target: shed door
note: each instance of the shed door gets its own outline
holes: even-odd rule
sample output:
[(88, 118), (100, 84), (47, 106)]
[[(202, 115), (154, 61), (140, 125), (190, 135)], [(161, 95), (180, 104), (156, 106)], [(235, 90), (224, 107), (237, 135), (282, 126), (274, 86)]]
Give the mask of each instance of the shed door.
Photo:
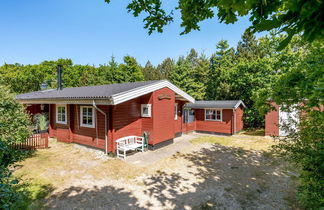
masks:
[(296, 108), (292, 108), (289, 110), (282, 110), (282, 108), (280, 105), (279, 110), (279, 136), (286, 136), (288, 135), (290, 131), (296, 131), (299, 120), (298, 111)]

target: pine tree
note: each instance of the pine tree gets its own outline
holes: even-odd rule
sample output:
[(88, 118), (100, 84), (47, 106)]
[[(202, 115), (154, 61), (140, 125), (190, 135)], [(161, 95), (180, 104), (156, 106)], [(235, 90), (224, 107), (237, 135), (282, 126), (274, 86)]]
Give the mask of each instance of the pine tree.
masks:
[(146, 81), (153, 80), (158, 80), (162, 77), (161, 76), (156, 68), (152, 65), (150, 61), (148, 61), (143, 69), (143, 72), (144, 78)]
[(125, 56), (124, 59), (124, 64), (120, 64), (116, 72), (115, 78), (118, 83), (127, 82), (143, 81), (144, 80), (144, 76), (142, 72), (141, 66), (139, 65), (134, 57), (129, 56)]

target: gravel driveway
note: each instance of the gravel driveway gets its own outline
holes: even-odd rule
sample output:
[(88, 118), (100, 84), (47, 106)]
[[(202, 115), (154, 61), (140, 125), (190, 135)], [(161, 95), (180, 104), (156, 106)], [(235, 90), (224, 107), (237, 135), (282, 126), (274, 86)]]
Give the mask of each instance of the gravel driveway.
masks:
[[(79, 158), (69, 158), (69, 164), (74, 166), (63, 173), (56, 173), (52, 175), (53, 181), (59, 177), (61, 181), (53, 185), (53, 190), (44, 201), (44, 205), (50, 209), (289, 209), (294, 208), (294, 199), (295, 195), (294, 184), (289, 174), (290, 166), (284, 162), (273, 157), (268, 153), (261, 151), (248, 150), (215, 144), (191, 144), (188, 137), (185, 149), (147, 166), (140, 167), (136, 165), (118, 160), (103, 160), (89, 157), (82, 153), (80, 157), (80, 151), (74, 152)], [(48, 177), (52, 168), (45, 169), (38, 175)], [(72, 150), (79, 150), (74, 147), (68, 147)], [(118, 170), (114, 174), (112, 170)]]

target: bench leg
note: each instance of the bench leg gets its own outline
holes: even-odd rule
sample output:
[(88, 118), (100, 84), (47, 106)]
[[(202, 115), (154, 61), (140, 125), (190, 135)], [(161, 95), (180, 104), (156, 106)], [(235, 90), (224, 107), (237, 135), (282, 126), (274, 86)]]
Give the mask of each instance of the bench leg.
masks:
[(125, 161), (126, 157), (126, 150), (124, 150), (124, 157), (123, 157)]

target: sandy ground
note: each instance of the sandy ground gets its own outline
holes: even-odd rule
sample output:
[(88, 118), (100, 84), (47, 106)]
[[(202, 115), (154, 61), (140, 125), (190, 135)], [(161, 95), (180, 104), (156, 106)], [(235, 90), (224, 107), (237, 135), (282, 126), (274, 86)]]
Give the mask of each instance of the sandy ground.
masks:
[[(191, 135), (183, 138), (175, 144), (168, 146), (170, 152), (163, 157), (166, 148), (145, 154), (137, 154), (129, 158), (128, 162), (114, 159), (105, 160), (97, 156), (93, 151), (81, 149), (73, 145), (51, 142), (51, 149), (40, 151), (33, 157), (22, 163), (22, 167), (15, 173), (26, 179), (41, 180), (44, 185), (50, 185), (51, 193), (42, 201), (46, 209), (290, 209), (294, 208), (294, 199), (295, 195), (294, 184), (291, 177), (291, 167), (286, 163), (261, 150), (245, 149), (209, 143), (205, 140), (200, 143), (189, 143), (199, 136)], [(144, 165), (140, 162), (156, 154), (157, 158)], [(272, 140), (259, 137), (256, 141), (262, 141), (266, 142)], [(230, 137), (211, 137), (224, 139), (230, 141)], [(248, 138), (237, 136), (243, 141)], [(138, 157), (139, 162), (135, 161), (134, 157)], [(254, 141), (252, 136), (250, 142)]]

